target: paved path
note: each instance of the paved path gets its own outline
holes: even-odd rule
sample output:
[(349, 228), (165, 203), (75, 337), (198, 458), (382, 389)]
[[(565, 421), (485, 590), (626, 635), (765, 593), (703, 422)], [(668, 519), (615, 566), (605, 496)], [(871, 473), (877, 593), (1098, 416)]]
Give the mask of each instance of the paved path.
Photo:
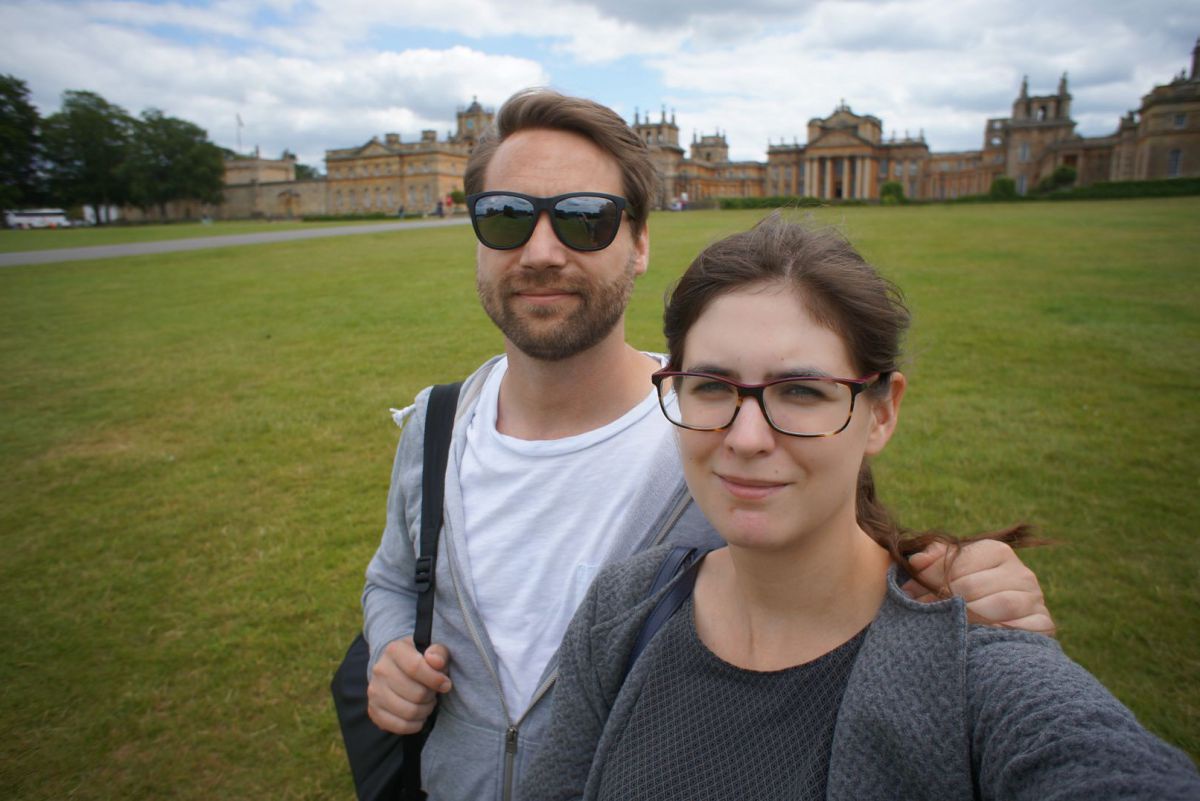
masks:
[(465, 216), (442, 219), (418, 220), (377, 224), (366, 224), (196, 238), (35, 251), (0, 253), (0, 267), (5, 267), (132, 256), (244, 245), (264, 244), (338, 236), (347, 236), (466, 224), (469, 219)]

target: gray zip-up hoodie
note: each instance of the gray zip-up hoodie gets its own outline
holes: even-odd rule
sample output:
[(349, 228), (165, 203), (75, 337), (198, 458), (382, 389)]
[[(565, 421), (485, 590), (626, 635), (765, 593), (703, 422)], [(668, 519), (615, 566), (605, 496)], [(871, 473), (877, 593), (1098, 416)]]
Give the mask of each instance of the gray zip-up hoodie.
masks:
[[(507, 709), (500, 686), (496, 656), (471, 593), (472, 583), (464, 568), (464, 512), (458, 474), (466, 443), (466, 433), (488, 374), (500, 357), (495, 357), (466, 379), (461, 390), (452, 437), (445, 486), (444, 520), (436, 569), (433, 641), (444, 644), (450, 653), (451, 692), (440, 698), (437, 722), (422, 752), (423, 784), (432, 801), (515, 799), (518, 779), (531, 756), (542, 744), (549, 716), (549, 694), (557, 675), (557, 660), (548, 664), (529, 710)], [(372, 667), (388, 643), (413, 633), (415, 613), (414, 569), (420, 528), (423, 441), (429, 389), (420, 392), (412, 409), (398, 418), (407, 418), (394, 461), (382, 542), (367, 569), (363, 601), (366, 638), (371, 647)], [(612, 562), (624, 559), (662, 541), (716, 547), (720, 540), (691, 500), (683, 481), (678, 455), (671, 438), (662, 438), (658, 458), (644, 480), (644, 490), (612, 536), (621, 540), (612, 552)]]

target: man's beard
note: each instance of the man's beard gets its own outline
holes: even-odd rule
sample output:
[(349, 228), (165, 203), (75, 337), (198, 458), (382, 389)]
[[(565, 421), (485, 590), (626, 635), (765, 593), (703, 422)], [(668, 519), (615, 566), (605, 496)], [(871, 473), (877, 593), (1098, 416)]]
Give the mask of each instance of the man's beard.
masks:
[[(566, 280), (557, 269), (543, 269), (489, 283), (477, 275), (477, 290), (484, 310), (509, 341), (523, 353), (533, 358), (548, 361), (563, 360), (590, 349), (606, 337), (620, 320), (631, 298), (635, 279), (634, 260), (630, 259), (623, 273), (610, 283), (592, 283), (584, 279)], [(560, 309), (531, 306), (522, 312), (514, 310), (515, 293), (534, 289), (552, 289), (575, 295), (577, 307), (556, 322), (539, 325), (538, 321), (564, 314)]]

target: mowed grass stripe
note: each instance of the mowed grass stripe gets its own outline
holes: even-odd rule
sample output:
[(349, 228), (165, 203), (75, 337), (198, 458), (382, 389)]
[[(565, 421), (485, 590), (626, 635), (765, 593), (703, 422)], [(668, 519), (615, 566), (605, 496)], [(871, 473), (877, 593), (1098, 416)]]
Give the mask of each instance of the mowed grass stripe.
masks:
[[(0, 512), (3, 653), (0, 657), (0, 783), (17, 799), (167, 797), (350, 798), (352, 791), (327, 692), (328, 678), (357, 626), (362, 569), (377, 543), (396, 433), (387, 408), (407, 404), (422, 385), (461, 377), (502, 346), (473, 293), (473, 242), (469, 228), (450, 228), (7, 270), (0, 273), (0, 465), (7, 480)], [(916, 317), (907, 368), (911, 382), (899, 433), (877, 465), (882, 492), (909, 526), (971, 531), (1028, 519), (1060, 544), (1029, 554), (1058, 621), (1063, 645), (1161, 735), (1199, 756), (1200, 564), (1195, 545), (1200, 315), (1196, 270), (1198, 199), (1160, 201), (819, 210), (815, 219), (838, 225), (905, 291)], [(651, 270), (638, 284), (627, 328), (635, 345), (659, 349), (662, 293), (702, 246), (759, 218), (756, 212), (693, 212), (653, 217)]]
[(166, 225), (126, 225), (18, 230), (0, 230), (0, 253), (51, 250), (197, 238), (206, 238), (255, 233), (318, 229), (332, 227), (368, 225), (399, 221), (393, 218), (385, 220), (352, 220), (309, 222), (295, 221), (229, 221), (210, 223), (178, 223)]

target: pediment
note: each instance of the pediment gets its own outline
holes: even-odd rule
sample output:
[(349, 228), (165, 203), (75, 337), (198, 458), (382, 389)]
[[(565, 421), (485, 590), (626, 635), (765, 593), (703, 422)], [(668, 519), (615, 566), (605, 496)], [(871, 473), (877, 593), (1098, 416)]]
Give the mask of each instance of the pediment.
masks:
[(825, 125), (832, 127), (856, 127), (864, 120), (860, 116), (848, 111), (838, 111), (823, 121)]
[(372, 140), (359, 149), (358, 156), (363, 157), (388, 155), (392, 152), (378, 141)]
[(826, 131), (814, 141), (808, 144), (807, 150), (837, 148), (869, 148), (870, 144), (856, 134), (850, 131)]

